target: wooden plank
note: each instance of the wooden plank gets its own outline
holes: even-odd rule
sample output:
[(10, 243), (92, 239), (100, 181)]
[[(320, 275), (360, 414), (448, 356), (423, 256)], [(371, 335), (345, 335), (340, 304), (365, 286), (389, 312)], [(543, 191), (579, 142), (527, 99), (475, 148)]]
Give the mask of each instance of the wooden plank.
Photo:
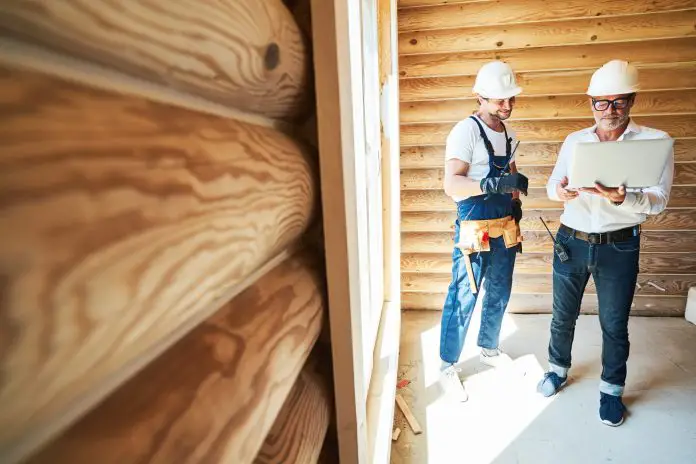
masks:
[[(594, 69), (582, 69), (578, 70), (529, 72), (516, 72), (517, 83), (523, 88), (523, 96), (548, 95), (585, 94)], [(409, 101), (432, 100), (463, 98), (471, 98), (475, 75), (463, 75), (431, 78), (405, 78), (400, 80), (400, 98), (402, 102)], [(642, 92), (648, 91), (692, 88), (696, 87), (696, 63), (692, 62), (676, 63), (652, 64), (648, 63), (636, 64), (639, 71), (639, 81)], [(669, 75), (671, 79), (664, 79), (665, 75)]]
[[(27, 462), (56, 464), (84, 462), (121, 464), (127, 462), (225, 462), (248, 463), (253, 461), (299, 374), (318, 336), (325, 307), (322, 295), (323, 280), (317, 257), (302, 253), (285, 261), (223, 307), (121, 387), (56, 440)], [(134, 434), (144, 437), (134, 441)]]
[[(636, 295), (654, 295), (663, 296), (668, 295), (687, 296), (689, 287), (696, 286), (696, 275), (649, 275), (641, 274), (638, 278), (638, 283), (641, 287), (636, 289)], [(411, 292), (440, 293), (446, 292), (451, 280), (451, 273), (413, 273), (407, 272), (402, 274), (402, 292)], [(540, 293), (552, 293), (552, 276), (550, 272), (537, 274), (523, 273), (515, 273), (513, 280), (513, 292), (533, 294)], [(591, 277), (585, 292), (589, 294), (597, 294), (593, 279)], [(654, 284), (663, 289), (662, 291), (649, 283)]]
[(311, 358), (303, 369), (288, 396), (254, 461), (254, 464), (294, 464), (317, 463), (329, 425), (332, 405), (328, 382), (324, 374), (317, 372), (312, 366)]
[(460, 75), (475, 75), (482, 65), (493, 60), (502, 60), (510, 63), (516, 72), (574, 70), (585, 68), (597, 68), (615, 57), (631, 57), (631, 61), (637, 64), (687, 62), (696, 60), (696, 37), (653, 40), (569, 46), (550, 46), (538, 48), (462, 52), (441, 54), (407, 55), (399, 58), (400, 77), (434, 77)]
[[(450, 211), (420, 212), (402, 212), (401, 232), (453, 232), (456, 215), (454, 208)], [(686, 231), (696, 231), (696, 209), (668, 209), (658, 215), (648, 215), (646, 222), (642, 224), (643, 230)], [(549, 228), (553, 232), (559, 227), (562, 210), (534, 210), (525, 208), (523, 213), (522, 226), (523, 231), (545, 231), (539, 216), (543, 218)]]
[[(571, 118), (567, 119), (529, 120), (516, 119), (510, 121), (510, 125), (516, 132), (519, 139), (529, 142), (561, 142), (570, 134), (576, 131), (590, 127), (595, 124), (593, 118)], [(401, 126), (400, 133), (401, 146), (411, 146), (440, 145), (444, 144), (455, 122), (443, 123), (405, 124)], [(672, 138), (696, 137), (696, 113), (692, 114), (649, 116), (643, 116), (632, 118), (638, 124), (666, 131)]]
[(469, 3), (493, 1), (491, 0), (398, 0), (398, 9), (413, 7), (429, 6), (436, 5)]
[[(453, 211), (455, 207), (454, 201), (441, 190), (405, 190), (401, 192), (401, 207), (403, 212), (422, 211), (432, 212), (435, 211)], [(529, 195), (522, 198), (525, 208), (534, 209), (558, 209), (562, 203), (548, 199), (547, 193), (545, 188), (530, 188), (528, 191)], [(691, 208), (696, 207), (696, 187), (681, 187), (677, 186), (672, 188), (668, 205), (669, 208)]]
[[(692, 253), (680, 253), (643, 253), (640, 257), (640, 269), (643, 274), (662, 274), (666, 275), (677, 274), (696, 274), (696, 255)], [(401, 259), (401, 266), (402, 272), (451, 272), (452, 264), (451, 253), (403, 253)], [(515, 271), (521, 273), (541, 273), (550, 272), (552, 260), (551, 254), (537, 253), (525, 253), (517, 255)]]
[(487, 50), (500, 50), (521, 48), (615, 42), (668, 38), (689, 37), (696, 33), (693, 26), (696, 19), (696, 10), (654, 13), (641, 15), (583, 19), (506, 25), (505, 27), (489, 26), (405, 32), (399, 35), (399, 55)]
[[(512, 115), (517, 119), (582, 118), (592, 114), (590, 97), (582, 95), (539, 96), (529, 97), (523, 96), (518, 96)], [(415, 102), (402, 102), (400, 106), (400, 123), (450, 122), (462, 120), (475, 111), (479, 105), (474, 98), (438, 101), (434, 100)], [(634, 106), (631, 111), (632, 116), (652, 115), (676, 113), (691, 113), (696, 106), (696, 89), (688, 89), (679, 92), (671, 91), (642, 92), (637, 96)]]
[[(678, 251), (683, 252), (696, 252), (696, 232), (688, 231), (644, 231), (641, 235), (641, 251), (651, 253)], [(402, 232), (401, 245), (402, 253), (451, 253), (454, 245), (453, 239), (454, 235), (450, 232)], [(527, 231), (523, 232), (524, 237), (523, 248), (525, 252), (538, 253), (553, 253), (553, 244), (546, 231)]]
[(0, 458), (29, 448), (90, 407), (154, 356), (215, 310), (250, 274), (297, 240), (309, 224), (316, 203), (312, 161), (292, 139), (273, 130), (155, 103), (139, 98), (99, 91), (45, 76), (0, 68), (0, 100), (5, 102), (0, 130), (0, 267), (3, 271), (3, 312), (12, 322), (0, 365), (6, 379), (0, 386)]
[[(634, 298), (631, 314), (637, 316), (656, 316), (679, 317), (684, 315), (686, 304), (686, 298), (677, 296), (639, 296)], [(533, 295), (527, 294), (513, 294), (507, 308), (508, 313), (548, 314), (552, 313), (552, 295), (548, 294)], [(441, 293), (417, 293), (403, 292), (402, 297), (402, 310), (442, 310), (445, 294)], [(589, 295), (582, 300), (581, 314), (598, 314), (598, 304), (596, 296)]]
[(415, 417), (411, 411), (403, 397), (397, 393), (396, 396), (396, 402), (402, 412), (406, 418), (412, 430), (415, 435), (421, 434), (423, 430)]
[[(401, 169), (422, 168), (441, 168), (444, 163), (445, 149), (444, 145), (433, 145), (429, 146), (406, 146), (401, 148), (400, 165)], [(515, 154), (516, 164), (520, 166), (539, 165), (555, 165), (562, 142), (548, 142), (528, 143), (524, 142), (520, 144)], [(696, 139), (676, 139), (674, 145), (675, 163), (696, 162)]]
[[(402, 169), (400, 178), (402, 190), (418, 190), (439, 189), (443, 189), (444, 169)], [(529, 187), (545, 187), (553, 170), (553, 166), (519, 166), (519, 171), (529, 178)], [(686, 185), (692, 185), (696, 184), (696, 163), (686, 163), (688, 164), (677, 163), (674, 167), (674, 175), (673, 186)]]
[(0, 9), (0, 26), (5, 35), (125, 72), (132, 75), (236, 108), (273, 117), (290, 117), (302, 114), (308, 107), (308, 57), (300, 30), (292, 16), (280, 0), (271, 0), (266, 3), (250, 0), (216, 2), (202, 6), (196, 0), (177, 0), (168, 3), (165, 9), (158, 0), (124, 0), (116, 4), (107, 0), (56, 1), (28, 0), (20, 2), (2, 2)]
[(683, 10), (696, 8), (696, 3), (692, 0), (657, 0), (649, 2), (639, 2), (628, 0), (589, 2), (582, 0), (565, 0), (561, 8), (550, 8), (548, 2), (541, 0), (498, 0), (484, 3), (468, 3), (443, 5), (401, 10), (399, 16), (399, 31), (409, 31), (482, 26), (507, 25), (521, 23), (629, 15), (678, 10)]

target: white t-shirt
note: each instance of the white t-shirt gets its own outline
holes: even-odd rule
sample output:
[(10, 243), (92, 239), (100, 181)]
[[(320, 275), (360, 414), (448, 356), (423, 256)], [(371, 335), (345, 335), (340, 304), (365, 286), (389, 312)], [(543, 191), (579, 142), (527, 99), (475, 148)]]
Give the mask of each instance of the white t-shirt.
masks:
[[(472, 119), (466, 118), (455, 125), (450, 132), (446, 141), (445, 160), (456, 159), (469, 163), (470, 167), (467, 176), (474, 180), (481, 180), (489, 174), (489, 156), (477, 125)], [(481, 119), (477, 117), (492, 145), (496, 156), (506, 156), (506, 147), (505, 132), (497, 132), (489, 128)], [(511, 149), (514, 149), (516, 142), (516, 133), (506, 124), (508, 136), (512, 138)], [(452, 197), (454, 201), (461, 201), (467, 197)], [(514, 154), (510, 162), (514, 162)]]

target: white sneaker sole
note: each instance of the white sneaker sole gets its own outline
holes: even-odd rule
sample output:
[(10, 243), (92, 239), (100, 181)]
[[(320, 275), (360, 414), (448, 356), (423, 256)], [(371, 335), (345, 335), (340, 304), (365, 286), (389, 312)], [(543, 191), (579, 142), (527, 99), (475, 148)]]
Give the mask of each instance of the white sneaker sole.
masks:
[(613, 423), (607, 420), (602, 420), (600, 417), (600, 421), (604, 424), (611, 427), (616, 427), (620, 426), (624, 422), (624, 418), (622, 417), (620, 421), (617, 423)]

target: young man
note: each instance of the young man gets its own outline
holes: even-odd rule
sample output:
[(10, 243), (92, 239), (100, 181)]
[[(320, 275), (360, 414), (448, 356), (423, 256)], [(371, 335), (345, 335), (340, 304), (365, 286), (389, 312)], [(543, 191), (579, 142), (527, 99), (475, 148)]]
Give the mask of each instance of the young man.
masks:
[(493, 367), (509, 359), (498, 347), (502, 318), (510, 297), (514, 264), (520, 238), (518, 223), (522, 215), (519, 192), (527, 194), (528, 179), (516, 170), (513, 153), (516, 142), (514, 132), (502, 123), (510, 117), (516, 97), (523, 90), (517, 86), (513, 71), (506, 63), (495, 61), (486, 64), (478, 72), (473, 91), (477, 96), (479, 107), (475, 114), (460, 122), (454, 127), (447, 138), (444, 186), (445, 191), (457, 204), (457, 219), (455, 225), (452, 278), (442, 314), (440, 352), (443, 365), (441, 380), (447, 393), (460, 401), (466, 401), (468, 397), (458, 376), (458, 370), (455, 366), (461, 353), (470, 321), (480, 290), (484, 293), (478, 344), (481, 348), (480, 360)]
[(666, 138), (665, 132), (638, 125), (630, 119), (630, 112), (635, 101), (638, 88), (638, 74), (636, 68), (624, 61), (615, 60), (607, 63), (594, 73), (587, 92), (596, 125), (569, 135), (562, 146), (547, 188), (549, 199), (565, 202), (557, 239), (569, 249), (569, 260), (563, 262), (555, 255), (553, 266), (553, 313), (550, 331), (549, 357), (550, 369), (538, 385), (538, 390), (545, 396), (552, 396), (566, 383), (571, 361), (571, 351), (575, 327), (585, 287), (592, 273), (599, 300), (599, 317), (603, 337), (599, 416), (602, 422), (611, 426), (619, 426), (623, 421), (625, 408), (622, 399), (627, 372), (626, 365), (629, 353), (628, 320), (639, 269), (640, 225), (648, 214), (658, 214), (664, 210), (668, 202), (673, 176), (673, 152), (662, 173), (659, 185), (636, 192), (627, 192), (624, 187), (606, 189), (603, 185), (573, 191), (566, 189), (568, 169), (574, 145), (578, 142), (596, 142)]

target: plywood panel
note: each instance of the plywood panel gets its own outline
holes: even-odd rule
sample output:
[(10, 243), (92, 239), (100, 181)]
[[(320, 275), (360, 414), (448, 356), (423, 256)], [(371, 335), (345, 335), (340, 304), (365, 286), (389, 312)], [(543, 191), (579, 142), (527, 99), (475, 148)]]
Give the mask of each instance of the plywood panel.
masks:
[(6, 35), (106, 66), (236, 108), (275, 117), (288, 117), (298, 115), (307, 109), (309, 60), (300, 31), (291, 14), (280, 0), (271, 0), (266, 3), (253, 0), (229, 1), (202, 4), (193, 0), (168, 1), (165, 9), (158, 0), (126, 0), (115, 3), (105, 0), (74, 0), (62, 1), (28, 0), (20, 2), (2, 2), (0, 9), (0, 26)]
[(613, 17), (597, 17), (577, 20), (541, 22), (521, 24), (509, 24), (504, 27), (490, 26), (405, 32), (399, 35), (399, 51), (400, 55), (428, 53), (440, 53), (481, 50), (502, 50), (520, 48), (615, 42), (668, 38), (687, 37), (695, 35), (696, 10)]
[(487, 62), (498, 59), (510, 63), (516, 72), (569, 70), (585, 68), (596, 68), (617, 57), (630, 57), (632, 62), (639, 64), (684, 62), (696, 60), (696, 38), (681, 38), (615, 43), (583, 45), (569, 47), (565, 46), (551, 46), (536, 48), (505, 50), (495, 50), (464, 52), (441, 54), (407, 55), (399, 58), (400, 77), (432, 77), (462, 75), (475, 75), (480, 67)]
[(444, 5), (402, 10), (399, 15), (399, 31), (406, 31), (500, 25), (543, 21), (614, 16), (696, 8), (696, 3), (692, 0), (655, 0), (650, 2), (626, 0), (603, 1), (569, 0), (564, 1), (561, 8), (551, 8), (546, 0), (499, 0), (482, 3), (469, 3)]
[[(575, 119), (528, 120), (511, 120), (510, 125), (516, 132), (519, 138), (528, 142), (561, 142), (571, 133), (594, 125), (594, 118), (577, 118)], [(425, 123), (423, 124), (407, 124), (401, 126), (400, 137), (402, 147), (407, 146), (440, 145), (445, 144), (448, 135), (455, 123)], [(689, 137), (696, 137), (696, 114), (679, 115), (644, 116), (632, 118), (637, 124), (667, 131), (672, 138)]]
[[(449, 211), (436, 211), (430, 212), (426, 211), (402, 212), (401, 232), (450, 232), (454, 230), (454, 222), (456, 218), (454, 207)], [(658, 215), (650, 215), (642, 226), (646, 230), (696, 231), (696, 209), (668, 209)], [(544, 227), (539, 217), (543, 218), (549, 228), (553, 232), (559, 227), (562, 210), (534, 210), (525, 208), (523, 212), (522, 227), (523, 231), (545, 231)]]
[[(402, 189), (409, 190), (416, 190), (439, 189), (443, 189), (444, 169), (403, 169), (401, 172), (401, 183)], [(528, 177), (530, 187), (545, 187), (553, 171), (553, 166), (521, 166), (517, 168), (521, 173)], [(696, 163), (689, 163), (687, 164), (675, 164), (673, 186), (684, 185), (692, 185), (696, 184)]]
[[(641, 250), (645, 252), (669, 252), (673, 251), (686, 252), (696, 252), (696, 232), (684, 231), (667, 232), (659, 231), (643, 231), (641, 238)], [(447, 232), (403, 232), (401, 239), (401, 249), (403, 253), (451, 253), (454, 244), (453, 239), (453, 233)], [(553, 249), (553, 244), (546, 231), (531, 231), (527, 230), (523, 232), (524, 237), (523, 248), (525, 252), (536, 252), (551, 253)]]
[[(644, 253), (640, 257), (640, 269), (643, 274), (696, 274), (696, 253)], [(451, 253), (403, 253), (401, 261), (402, 271), (409, 272), (451, 272), (452, 265)], [(515, 271), (522, 273), (543, 273), (550, 272), (551, 255), (535, 253), (524, 253), (517, 256)], [(526, 265), (521, 261), (528, 261)]]
[[(530, 72), (515, 72), (518, 83), (523, 89), (523, 96), (544, 95), (584, 94), (587, 88), (594, 69)], [(432, 100), (460, 98), (471, 98), (475, 75), (456, 76), (425, 78), (408, 78), (400, 80), (400, 98), (402, 102), (407, 101)], [(696, 62), (679, 62), (658, 64), (646, 63), (636, 63), (639, 70), (639, 81), (642, 91), (696, 88)]]
[[(400, 165), (401, 169), (420, 168), (440, 168), (444, 166), (445, 147), (441, 145), (433, 145), (429, 146), (405, 146), (401, 148)], [(555, 165), (562, 142), (545, 142), (531, 143), (523, 142), (518, 147), (515, 156), (517, 166), (538, 165)], [(675, 162), (696, 162), (696, 139), (677, 139), (674, 144)]]
[[(305, 253), (285, 261), (227, 304), (125, 384), (60, 437), (31, 459), (30, 463), (64, 464), (87, 463), (117, 464), (139, 462), (163, 463), (186, 462), (209, 463), (251, 463), (256, 456), (294, 384), (319, 334), (325, 307), (322, 295), (323, 282), (317, 258)], [(325, 422), (327, 417), (317, 416), (316, 423)]]
[[(690, 287), (696, 285), (696, 275), (649, 275), (641, 274), (638, 278), (639, 287), (636, 288), (636, 295), (679, 296), (686, 296)], [(402, 274), (402, 291), (409, 292), (441, 293), (446, 292), (451, 280), (451, 273), (411, 273), (407, 272)], [(533, 294), (540, 293), (552, 293), (552, 274), (549, 272), (541, 274), (516, 273), (513, 279), (513, 292)], [(591, 277), (584, 293), (589, 294), (596, 294), (596, 288)]]
[(100, 91), (33, 73), (0, 69), (0, 98), (4, 103), (0, 138), (0, 267), (3, 277), (3, 346), (0, 365), (4, 380), (0, 385), (0, 457), (45, 432), (59, 422), (64, 423), (90, 407), (135, 370), (151, 352), (159, 352), (175, 341), (171, 337), (199, 322), (223, 303), (222, 299), (255, 270), (287, 248), (307, 229), (315, 206), (314, 162), (294, 140), (273, 130), (151, 102), (138, 98)]
[[(677, 296), (639, 296), (634, 298), (631, 314), (643, 316), (683, 316), (686, 305), (686, 298)], [(551, 294), (536, 295), (524, 294), (513, 294), (508, 305), (507, 312), (512, 313), (551, 313), (553, 301)], [(445, 294), (403, 292), (402, 297), (402, 308), (406, 310), (442, 310)], [(598, 303), (596, 297), (587, 295), (583, 300), (581, 314), (598, 314)]]
[[(583, 95), (562, 95), (558, 96), (517, 97), (512, 115), (517, 119), (584, 118), (592, 115), (591, 102), (590, 97)], [(474, 98), (439, 101), (405, 102), (400, 105), (401, 123), (443, 122), (454, 122), (462, 120), (474, 112), (479, 106)], [(669, 91), (642, 92), (637, 96), (634, 106), (631, 111), (631, 116), (651, 115), (675, 113), (692, 113), (696, 107), (696, 88), (678, 92)]]

